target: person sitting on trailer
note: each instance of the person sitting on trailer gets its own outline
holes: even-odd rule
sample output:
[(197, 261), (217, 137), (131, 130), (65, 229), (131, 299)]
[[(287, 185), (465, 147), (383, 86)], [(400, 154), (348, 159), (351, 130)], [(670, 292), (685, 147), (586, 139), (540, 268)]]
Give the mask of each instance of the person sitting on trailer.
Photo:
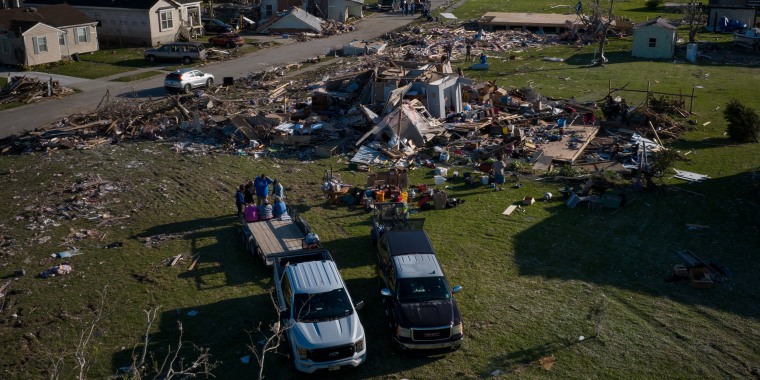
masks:
[(287, 209), (286, 205), (279, 196), (276, 196), (272, 207), (273, 213), (273, 217), (278, 218), (285, 214), (287, 214)]
[(273, 208), (272, 206), (267, 199), (264, 199), (263, 203), (262, 204), (258, 206), (259, 220), (269, 220), (273, 218)]

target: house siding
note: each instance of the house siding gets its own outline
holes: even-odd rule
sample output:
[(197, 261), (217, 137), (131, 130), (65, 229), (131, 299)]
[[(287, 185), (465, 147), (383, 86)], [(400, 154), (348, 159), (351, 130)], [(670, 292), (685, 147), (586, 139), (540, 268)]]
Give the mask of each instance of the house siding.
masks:
[[(37, 24), (23, 33), (21, 36), (26, 54), (23, 64), (31, 66), (60, 61), (62, 56), (59, 41), (60, 30), (44, 24)], [(46, 37), (47, 43), (47, 51), (43, 52), (35, 53), (35, 47), (33, 40), (38, 37)]]
[[(3, 35), (0, 35), (0, 63), (10, 65), (15, 65), (19, 63), (23, 63), (23, 59), (17, 55), (22, 55), (19, 46), (20, 38), (8, 38), (7, 34)], [(6, 46), (8, 49), (7, 51), (2, 47), (3, 41), (8, 41)]]
[[(178, 8), (175, 4), (163, 0), (158, 2), (150, 9), (135, 9), (100, 7), (82, 6), (72, 6), (89, 17), (101, 22), (101, 26), (97, 28), (97, 34), (102, 46), (109, 48), (128, 46), (154, 46), (165, 43), (175, 41), (180, 26), (183, 20), (187, 23), (188, 9), (193, 8), (197, 9), (195, 24), (200, 25), (200, 15), (199, 8), (200, 2), (185, 4)], [(172, 28), (164, 31), (160, 30), (159, 9), (170, 8), (172, 16)]]
[[(182, 19), (182, 15), (179, 9), (173, 8), (172, 4), (165, 1), (159, 1), (149, 10), (151, 38), (150, 45), (154, 46), (169, 42), (172, 42), (176, 40), (176, 36)], [(169, 29), (161, 30), (160, 12), (169, 12), (172, 16), (172, 27)]]
[[(67, 57), (75, 53), (79, 54), (93, 52), (99, 50), (98, 36), (97, 31), (96, 24), (92, 24), (88, 25), (80, 25), (61, 28), (65, 33), (66, 41), (66, 45), (60, 47), (63, 57)], [(89, 27), (89, 42), (77, 42), (76, 29), (82, 27)]]
[[(672, 58), (674, 51), (674, 47), (676, 35), (675, 31), (662, 28), (656, 25), (650, 25), (635, 30), (633, 38), (632, 56), (637, 57), (653, 59), (667, 59)], [(650, 47), (649, 42), (650, 38), (654, 38), (656, 41), (656, 47)]]

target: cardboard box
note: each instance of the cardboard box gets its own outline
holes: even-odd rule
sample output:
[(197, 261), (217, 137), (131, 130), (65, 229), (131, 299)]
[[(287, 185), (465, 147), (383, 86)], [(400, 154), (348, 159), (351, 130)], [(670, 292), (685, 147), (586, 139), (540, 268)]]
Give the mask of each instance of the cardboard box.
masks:
[(315, 154), (319, 157), (330, 157), (334, 156), (337, 152), (337, 146), (319, 146), (315, 147)]
[(534, 203), (535, 203), (535, 199), (532, 197), (525, 197), (522, 202), (523, 202), (524, 205), (530, 205)]

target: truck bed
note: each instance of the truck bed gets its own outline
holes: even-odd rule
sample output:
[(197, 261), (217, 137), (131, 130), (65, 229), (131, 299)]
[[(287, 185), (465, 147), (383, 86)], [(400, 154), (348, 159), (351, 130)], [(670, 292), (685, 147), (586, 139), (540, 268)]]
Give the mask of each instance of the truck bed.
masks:
[(305, 236), (301, 229), (294, 220), (280, 220), (276, 218), (271, 220), (246, 223), (259, 248), (261, 254), (265, 257), (275, 254), (303, 250), (303, 240)]

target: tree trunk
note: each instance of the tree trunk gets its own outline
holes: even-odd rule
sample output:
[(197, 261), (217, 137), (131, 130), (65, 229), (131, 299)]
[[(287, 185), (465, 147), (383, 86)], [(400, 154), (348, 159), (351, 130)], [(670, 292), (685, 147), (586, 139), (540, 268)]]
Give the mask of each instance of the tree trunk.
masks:
[(603, 28), (604, 33), (601, 36), (599, 41), (598, 56), (595, 61), (592, 65), (592, 67), (599, 67), (604, 65), (607, 60), (604, 54), (605, 50), (605, 47), (607, 39), (607, 28)]

